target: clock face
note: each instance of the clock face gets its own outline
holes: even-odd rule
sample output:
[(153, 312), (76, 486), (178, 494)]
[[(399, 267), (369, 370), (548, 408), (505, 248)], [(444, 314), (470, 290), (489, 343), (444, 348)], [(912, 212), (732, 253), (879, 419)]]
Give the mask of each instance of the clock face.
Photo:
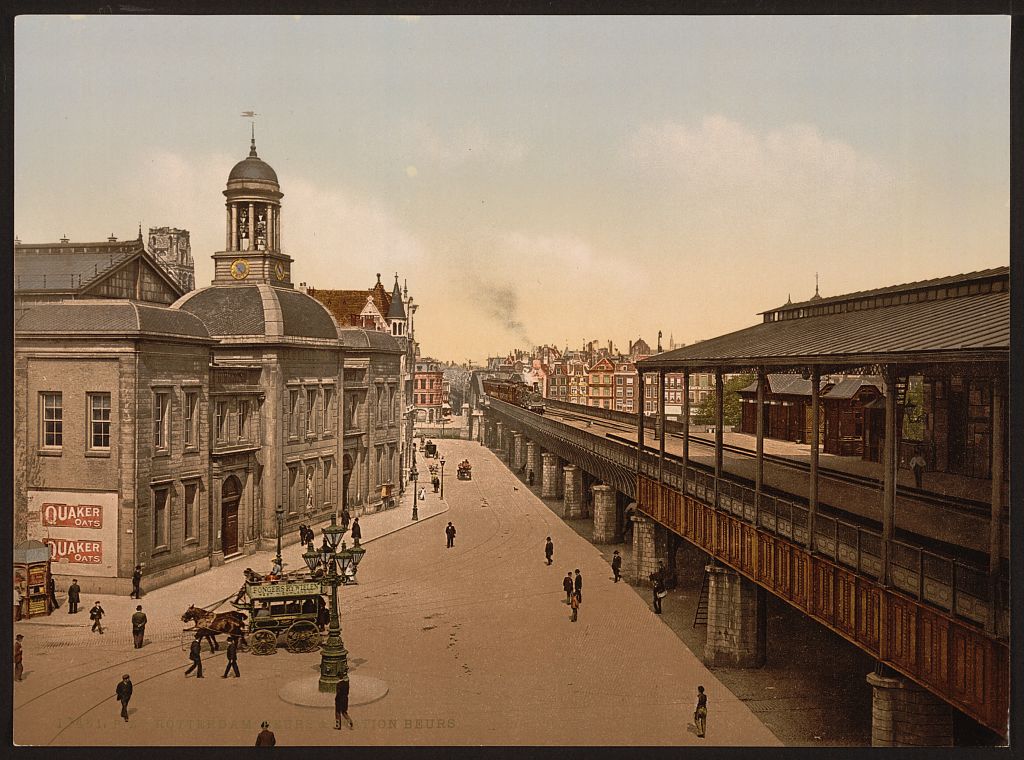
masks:
[(248, 261), (244, 259), (240, 258), (233, 261), (230, 268), (230, 272), (232, 277), (237, 280), (245, 279), (249, 275), (250, 267)]
[(286, 273), (284, 265), (280, 262), (278, 262), (275, 267), (275, 272), (276, 276), (279, 281), (284, 281), (286, 278)]

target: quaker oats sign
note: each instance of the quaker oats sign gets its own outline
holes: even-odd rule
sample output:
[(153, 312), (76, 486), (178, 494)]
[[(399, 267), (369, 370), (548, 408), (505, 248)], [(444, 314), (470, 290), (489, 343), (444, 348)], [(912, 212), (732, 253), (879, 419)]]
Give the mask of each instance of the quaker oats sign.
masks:
[(118, 494), (114, 492), (39, 491), (28, 492), (29, 514), (28, 536), (46, 543), (50, 548), (55, 573), (73, 573), (86, 576), (116, 576), (117, 518)]

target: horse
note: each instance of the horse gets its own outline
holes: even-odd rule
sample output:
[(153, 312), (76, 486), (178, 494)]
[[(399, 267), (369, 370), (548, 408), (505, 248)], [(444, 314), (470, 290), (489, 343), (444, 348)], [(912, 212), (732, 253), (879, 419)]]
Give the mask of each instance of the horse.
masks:
[(211, 645), (211, 653), (220, 647), (215, 638), (218, 633), (239, 637), (243, 646), (248, 646), (244, 634), (244, 627), (247, 616), (239, 611), (233, 611), (217, 613), (191, 605), (182, 616), (182, 622), (193, 622), (195, 630)]

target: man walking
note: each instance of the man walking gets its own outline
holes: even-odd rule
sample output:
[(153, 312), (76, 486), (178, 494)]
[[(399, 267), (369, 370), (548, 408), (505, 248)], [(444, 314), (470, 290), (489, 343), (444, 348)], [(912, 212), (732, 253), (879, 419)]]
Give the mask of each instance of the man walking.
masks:
[(566, 604), (570, 604), (574, 586), (571, 570), (563, 580), (563, 589), (566, 594)]
[(571, 622), (576, 622), (581, 599), (579, 592), (573, 592), (570, 599), (570, 604), (572, 612), (571, 617)]
[(698, 692), (697, 701), (694, 716), (694, 721), (698, 738), (704, 738), (706, 732), (707, 698), (702, 685), (697, 687)]
[(56, 597), (56, 586), (54, 577), (52, 575), (48, 578), (47, 585), (47, 591), (52, 611), (60, 607)]
[(618, 550), (613, 551), (613, 557), (611, 563), (611, 567), (613, 571), (614, 578), (614, 582), (618, 583), (620, 579), (622, 560), (621, 556)]
[(121, 716), (127, 723), (129, 719), (128, 710), (128, 705), (133, 692), (133, 686), (131, 682), (129, 674), (124, 674), (121, 681), (117, 684), (115, 697), (121, 704)]
[(274, 734), (270, 729), (270, 724), (266, 721), (261, 722), (261, 730), (256, 740), (255, 746), (265, 746), (272, 747), (276, 745), (276, 738)]
[(226, 652), (227, 662), (222, 678), (227, 678), (229, 671), (233, 670), (236, 678), (240, 678), (240, 674), (237, 663), (237, 636), (230, 636)]
[(346, 720), (350, 729), (354, 729), (354, 724), (348, 713), (350, 686), (350, 680), (346, 677), (339, 680), (336, 685), (335, 708), (336, 722), (335, 729), (340, 730), (342, 717)]
[(451, 521), (449, 521), (447, 525), (445, 530), (447, 541), (446, 548), (452, 548), (454, 544), (454, 538), (456, 534), (456, 530)]
[(197, 678), (204, 678), (203, 673), (202, 662), (200, 654), (201, 650), (201, 644), (200, 640), (201, 634), (197, 633), (190, 645), (190, 650), (189, 657), (192, 663), (189, 668), (185, 671), (186, 678), (193, 670), (197, 670)]
[(552, 563), (553, 551), (553, 544), (550, 536), (546, 538), (545, 550), (546, 562), (549, 567)]
[(68, 614), (75, 614), (79, 611), (78, 608), (80, 601), (80, 587), (76, 579), (73, 579), (71, 584), (68, 588)]
[(653, 584), (652, 588), (653, 594), (653, 606), (655, 614), (662, 614), (662, 598), (667, 595), (664, 583), (659, 572), (652, 575)]
[(94, 622), (91, 629), (94, 633), (97, 629), (100, 634), (104, 633), (101, 622), (102, 617), (105, 613), (98, 600), (90, 611), (90, 619)]
[(132, 581), (133, 589), (130, 598), (141, 598), (141, 587), (142, 569), (141, 565), (136, 565), (133, 572)]
[(574, 589), (576, 593), (579, 598), (580, 602), (582, 601), (582, 590), (583, 580), (579, 569), (575, 569)]
[(23, 646), (21, 642), (24, 638), (22, 634), (17, 634), (15, 638), (14, 651), (13, 655), (14, 663), (15, 680), (19, 681), (23, 681)]
[(352, 523), (351, 530), (351, 537), (354, 545), (359, 545), (361, 538), (361, 528), (359, 524), (359, 518), (355, 517)]
[(137, 605), (136, 611), (132, 616), (131, 620), (134, 643), (134, 648), (138, 649), (143, 647), (145, 629), (147, 622), (147, 617), (143, 611), (141, 605)]
[(433, 492), (438, 493), (440, 482), (439, 478), (435, 475), (432, 479)]

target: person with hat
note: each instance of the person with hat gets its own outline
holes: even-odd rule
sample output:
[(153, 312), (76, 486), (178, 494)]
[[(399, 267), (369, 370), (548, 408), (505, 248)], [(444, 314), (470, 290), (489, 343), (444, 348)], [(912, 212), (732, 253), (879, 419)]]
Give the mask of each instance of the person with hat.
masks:
[(454, 545), (454, 538), (456, 534), (456, 530), (452, 522), (449, 520), (445, 529), (447, 540), (446, 548), (452, 548)]
[(203, 672), (201, 654), (201, 633), (197, 632), (190, 646), (189, 658), (192, 664), (185, 672), (186, 677), (194, 670), (198, 670), (196, 678), (203, 678)]
[(614, 579), (614, 583), (619, 583), (622, 563), (622, 558), (618, 550), (613, 551), (613, 557), (611, 563), (611, 567), (613, 571)]
[(80, 601), (80, 588), (77, 579), (73, 579), (71, 584), (68, 588), (68, 614), (75, 614), (79, 611), (78, 608)]
[(347, 722), (350, 729), (354, 729), (354, 724), (348, 713), (350, 686), (350, 682), (347, 676), (336, 683), (335, 705), (336, 722), (335, 729), (340, 730), (342, 716)]
[(582, 600), (582, 589), (583, 581), (580, 570), (576, 568), (575, 573), (574, 586), (574, 590), (579, 599), (580, 603)]
[(359, 524), (359, 518), (355, 517), (352, 522), (350, 535), (354, 545), (359, 546), (361, 539), (361, 528)]
[(51, 610), (55, 610), (59, 607), (59, 603), (56, 597), (56, 586), (54, 577), (50, 575), (47, 581), (47, 593), (50, 604)]
[(22, 634), (17, 634), (15, 638), (14, 653), (14, 662), (15, 680), (19, 681), (23, 681), (23, 646), (21, 642), (24, 638)]
[(131, 682), (129, 674), (124, 674), (121, 681), (117, 684), (115, 697), (121, 704), (121, 716), (127, 723), (129, 719), (128, 710), (128, 705), (133, 692), (133, 686)]
[(142, 566), (138, 563), (133, 570), (132, 581), (133, 589), (130, 598), (141, 598), (141, 588)]
[(136, 605), (136, 612), (132, 615), (131, 620), (134, 644), (134, 649), (142, 648), (144, 639), (144, 634), (147, 621), (147, 617), (143, 611), (141, 605)]
[(267, 746), (271, 747), (276, 746), (276, 738), (274, 734), (270, 729), (270, 723), (264, 720), (261, 724), (261, 730), (257, 737), (255, 746)]
[(230, 636), (226, 652), (227, 663), (222, 678), (227, 678), (229, 671), (233, 670), (236, 678), (240, 678), (240, 674), (237, 663), (237, 636)]
[(563, 581), (563, 589), (566, 594), (566, 604), (570, 604), (574, 586), (572, 572), (569, 571)]
[(546, 539), (545, 550), (546, 562), (549, 567), (552, 563), (553, 551), (553, 544), (552, 540), (549, 535)]
[(90, 631), (97, 631), (101, 634), (104, 633), (101, 622), (102, 617), (105, 613), (98, 600), (90, 611), (90, 619), (94, 622)]

